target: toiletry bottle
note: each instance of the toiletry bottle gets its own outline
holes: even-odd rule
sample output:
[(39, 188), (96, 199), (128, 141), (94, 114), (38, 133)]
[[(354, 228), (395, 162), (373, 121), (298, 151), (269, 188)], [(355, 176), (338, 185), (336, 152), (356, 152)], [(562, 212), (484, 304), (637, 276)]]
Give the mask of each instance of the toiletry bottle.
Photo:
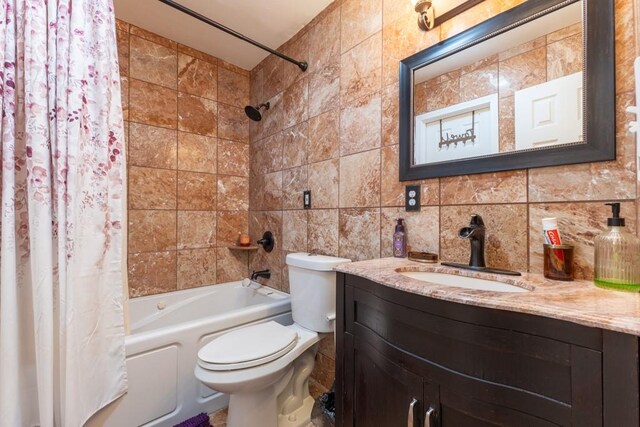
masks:
[(402, 258), (406, 256), (406, 237), (405, 228), (403, 224), (403, 218), (397, 219), (397, 223), (393, 237), (393, 256), (395, 257)]
[(640, 291), (640, 240), (634, 235), (626, 231), (624, 218), (620, 218), (620, 203), (607, 203), (612, 209), (613, 216), (607, 220), (608, 230), (595, 238), (595, 270), (594, 281), (597, 286), (611, 288)]

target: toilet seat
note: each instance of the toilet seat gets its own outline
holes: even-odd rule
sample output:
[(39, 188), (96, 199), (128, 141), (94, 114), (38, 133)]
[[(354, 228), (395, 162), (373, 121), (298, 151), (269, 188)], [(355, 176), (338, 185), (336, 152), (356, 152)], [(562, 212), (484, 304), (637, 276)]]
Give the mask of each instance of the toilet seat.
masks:
[(229, 371), (249, 368), (265, 364), (277, 359), (290, 352), (297, 345), (299, 337), (295, 330), (281, 325), (273, 321), (263, 323), (242, 328), (225, 334), (215, 339), (203, 347), (198, 353), (198, 364), (205, 369), (215, 371)]

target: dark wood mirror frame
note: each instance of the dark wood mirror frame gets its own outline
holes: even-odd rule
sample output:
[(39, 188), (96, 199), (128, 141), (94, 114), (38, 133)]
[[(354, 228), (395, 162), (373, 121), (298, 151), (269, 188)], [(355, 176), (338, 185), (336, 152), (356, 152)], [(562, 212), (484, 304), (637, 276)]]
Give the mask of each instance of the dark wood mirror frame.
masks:
[(481, 173), (611, 160), (616, 158), (615, 58), (614, 53), (615, 40), (614, 25), (614, 0), (584, 0), (584, 38), (585, 54), (584, 71), (586, 92), (585, 99), (584, 128), (585, 144), (568, 145), (531, 151), (513, 152), (440, 163), (412, 165), (412, 150), (414, 126), (413, 113), (413, 76), (415, 70), (454, 54), (552, 11), (578, 1), (574, 0), (529, 0), (517, 6), (467, 30), (400, 61), (399, 93), (399, 169), (400, 181)]

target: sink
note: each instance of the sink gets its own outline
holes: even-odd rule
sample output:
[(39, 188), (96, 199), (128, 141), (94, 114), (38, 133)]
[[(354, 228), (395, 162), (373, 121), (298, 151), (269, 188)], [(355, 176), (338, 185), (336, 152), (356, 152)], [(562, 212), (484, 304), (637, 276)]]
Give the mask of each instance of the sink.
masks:
[(413, 279), (432, 283), (440, 285), (471, 289), (497, 292), (516, 293), (520, 293), (529, 292), (529, 290), (524, 288), (497, 281), (447, 274), (443, 273), (407, 271), (398, 273)]

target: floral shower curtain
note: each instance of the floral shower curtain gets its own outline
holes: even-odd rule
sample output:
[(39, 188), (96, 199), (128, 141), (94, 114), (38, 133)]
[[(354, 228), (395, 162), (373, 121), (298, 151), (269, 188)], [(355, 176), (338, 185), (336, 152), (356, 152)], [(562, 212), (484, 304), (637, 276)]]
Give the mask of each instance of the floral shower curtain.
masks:
[(114, 15), (111, 0), (2, 0), (0, 12), (0, 98), (2, 105), (0, 128), (2, 153), (0, 280), (0, 426), (81, 426), (93, 413), (126, 392), (122, 277), (125, 159)]

